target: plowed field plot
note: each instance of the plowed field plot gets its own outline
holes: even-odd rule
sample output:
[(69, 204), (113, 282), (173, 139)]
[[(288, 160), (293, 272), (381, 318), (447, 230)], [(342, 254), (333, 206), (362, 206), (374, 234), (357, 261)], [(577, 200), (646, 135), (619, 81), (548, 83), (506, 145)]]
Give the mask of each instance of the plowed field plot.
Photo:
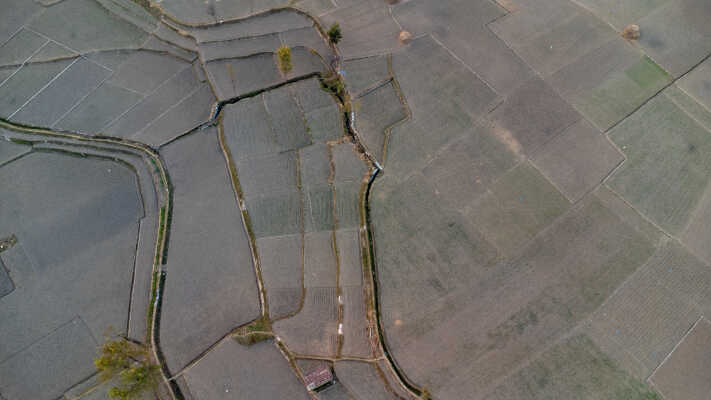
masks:
[(663, 361), (700, 316), (708, 312), (711, 305), (711, 291), (709, 287), (711, 272), (707, 266), (696, 259), (677, 243), (668, 243), (660, 248), (645, 266), (618, 290), (596, 313), (591, 322), (591, 337), (605, 349), (627, 369), (642, 379), (648, 377)]
[[(0, 14), (0, 240), (0, 400), (102, 399), (115, 380), (100, 382), (92, 361), (105, 333), (147, 343), (161, 367), (159, 398), (358, 399), (443, 399), (707, 400), (711, 301), (711, 25), (709, 0), (293, 0), (4, 0)], [(308, 373), (324, 365), (334, 370), (336, 384), (317, 394), (306, 391)], [(638, 39), (620, 34), (630, 23), (640, 26)], [(290, 49), (290, 69), (276, 53), (283, 45)]]
[(632, 116), (627, 119), (610, 132), (610, 137), (627, 156), (627, 160), (614, 174), (607, 185), (624, 197), (641, 212), (665, 229), (675, 234), (683, 230), (706, 188), (711, 167), (708, 155), (711, 150), (711, 136), (707, 130), (699, 124), (666, 96), (662, 95), (653, 99)]
[(307, 392), (301, 383), (289, 368), (287, 363), (271, 339), (248, 347), (238, 344), (232, 340), (225, 340), (185, 374), (190, 389), (197, 399), (204, 400), (213, 400), (229, 398), (290, 399), (309, 399)]
[(582, 120), (568, 128), (565, 132), (555, 139), (539, 154), (534, 157), (534, 163), (561, 191), (571, 201), (576, 201), (580, 199), (588, 192), (601, 183), (606, 176), (623, 161), (624, 157), (611, 143), (608, 139), (586, 121)]
[[(435, 268), (413, 258), (414, 250), (410, 248), (399, 250), (389, 240), (391, 228), (376, 236), (377, 243), (388, 243), (393, 250), (378, 253), (382, 284), (381, 297), (384, 321), (394, 356), (412, 376), (448, 398), (482, 394), (492, 389), (491, 383), (506, 376), (510, 370), (532, 358), (532, 349), (550, 344), (592, 313), (614, 289), (651, 256), (654, 246), (639, 230), (647, 229), (644, 221), (630, 213), (621, 201), (602, 193), (589, 199), (569, 212), (550, 228), (533, 240), (514, 260), (492, 268), (481, 270), (472, 279), (452, 269), (437, 273)], [(416, 282), (424, 275), (409, 272), (409, 268), (433, 272), (440, 281)], [(433, 264), (442, 267), (456, 265), (454, 260)], [(432, 293), (425, 302), (413, 303), (425, 293)], [(425, 366), (418, 362), (423, 357), (432, 360)], [(407, 295), (410, 288), (417, 288), (417, 296)], [(400, 272), (396, 278), (390, 268), (395, 268)]]
[(517, 373), (508, 378), (505, 384), (495, 390), (487, 399), (496, 400), (531, 399), (545, 399), (549, 400), (578, 398), (587, 399), (661, 400), (662, 397), (629, 375), (611, 360), (585, 335), (572, 337), (546, 351), (539, 358)]
[(259, 308), (255, 274), (247, 235), (243, 227), (238, 205), (232, 190), (228, 170), (217, 139), (215, 128), (195, 133), (166, 146), (163, 152), (174, 185), (174, 204), (170, 234), (170, 246), (160, 329), (161, 345), (171, 372), (176, 373), (191, 361), (233, 329), (258, 317)]
[(705, 318), (701, 318), (675, 349), (671, 355), (654, 374), (650, 379), (666, 399), (675, 400), (681, 399), (698, 400), (707, 399), (711, 389), (709, 371), (711, 371), (711, 355), (708, 350), (711, 345), (711, 322)]
[(397, 399), (398, 397), (381, 376), (377, 364), (352, 361), (342, 361), (335, 363), (335, 369), (336, 375), (340, 377), (340, 383), (351, 393), (355, 399), (363, 400), (367, 399), (382, 400)]

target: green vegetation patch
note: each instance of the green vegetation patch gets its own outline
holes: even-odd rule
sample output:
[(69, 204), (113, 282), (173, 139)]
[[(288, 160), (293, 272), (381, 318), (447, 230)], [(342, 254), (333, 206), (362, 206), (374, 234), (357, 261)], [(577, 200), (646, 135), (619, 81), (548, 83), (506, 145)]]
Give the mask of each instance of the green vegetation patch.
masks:
[(594, 343), (585, 335), (577, 335), (551, 348), (524, 369), (508, 378), (505, 383), (498, 387), (488, 399), (493, 400), (521, 399), (540, 400), (572, 399), (581, 400), (601, 400), (618, 399), (623, 400), (659, 400), (663, 398), (651, 388), (626, 373), (596, 347)]
[(151, 362), (147, 348), (138, 344), (121, 339), (107, 341), (101, 348), (100, 356), (94, 362), (99, 374), (100, 380), (104, 381), (116, 379), (116, 384), (109, 389), (108, 394), (111, 399), (126, 400), (139, 398), (144, 392), (155, 389), (159, 381), (159, 367)]
[(237, 343), (248, 346), (268, 339), (274, 336), (273, 335), (271, 327), (271, 323), (267, 317), (261, 317), (244, 326), (239, 328), (233, 337)]

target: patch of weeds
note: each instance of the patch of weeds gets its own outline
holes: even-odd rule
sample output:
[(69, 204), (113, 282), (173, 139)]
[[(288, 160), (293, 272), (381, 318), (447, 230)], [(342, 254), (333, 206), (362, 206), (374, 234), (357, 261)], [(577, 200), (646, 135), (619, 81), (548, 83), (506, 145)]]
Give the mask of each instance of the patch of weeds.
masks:
[(158, 281), (158, 274), (157, 270), (153, 272), (153, 277), (151, 285), (151, 300), (148, 308), (147, 317), (147, 338), (150, 338), (152, 332), (153, 324), (152, 326), (154, 311), (155, 313), (155, 306), (157, 289)]
[(155, 262), (154, 260), (155, 265), (160, 265), (162, 260), (162, 244), (165, 232), (166, 226), (166, 207), (162, 206), (160, 210), (159, 225), (157, 241), (157, 250), (155, 256)]
[(10, 141), (16, 144), (31, 146), (35, 143), (34, 142), (27, 140), (15, 138), (10, 138)]
[(427, 388), (423, 388), (420, 395), (420, 399), (423, 400), (431, 400), (431, 395), (428, 389)]
[(13, 234), (8, 237), (4, 238), (0, 238), (0, 252), (2, 252), (12, 247), (17, 243), (17, 239), (15, 235)]
[(330, 92), (334, 95), (344, 104), (345, 98), (345, 86), (341, 78), (338, 74), (329, 74), (331, 75), (324, 76), (321, 80), (321, 84), (323, 89)]
[(109, 389), (108, 394), (111, 399), (127, 400), (139, 398), (144, 391), (156, 389), (159, 381), (159, 367), (150, 362), (148, 348), (121, 338), (117, 340), (109, 340), (101, 347), (100, 356), (94, 362), (99, 374), (100, 380), (105, 381), (114, 379), (116, 384)]
[(339, 24), (335, 23), (330, 26), (330, 27), (327, 33), (330, 41), (331, 41), (331, 43), (335, 44), (339, 43), (342, 38), (342, 33)]
[(248, 324), (239, 328), (233, 337), (236, 342), (242, 345), (248, 346), (268, 339), (272, 338), (273, 334), (271, 328), (271, 322), (265, 317), (261, 317)]
[(289, 73), (293, 68), (292, 61), (292, 54), (291, 50), (287, 45), (283, 45), (276, 50), (278, 66), (281, 72), (285, 75)]

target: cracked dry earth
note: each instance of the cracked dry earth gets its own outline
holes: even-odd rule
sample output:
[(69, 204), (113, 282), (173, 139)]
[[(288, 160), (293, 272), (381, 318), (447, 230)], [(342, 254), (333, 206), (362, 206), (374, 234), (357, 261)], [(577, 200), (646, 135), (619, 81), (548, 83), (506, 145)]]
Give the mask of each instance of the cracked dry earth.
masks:
[[(708, 400), (711, 365), (710, 155), (711, 149), (711, 5), (705, 0), (452, 0), (300, 0), (296, 1), (196, 0), (6, 0), (0, 13), (0, 285), (0, 400), (104, 399), (111, 382), (100, 382), (92, 361), (106, 339), (121, 336), (147, 345), (161, 369), (161, 385), (145, 399), (543, 399)], [(305, 376), (326, 366), (333, 371), (337, 383), (319, 392), (306, 391)], [(285, 75), (278, 70), (275, 52), (282, 44), (291, 48), (293, 69)], [(337, 47), (328, 42), (323, 30), (338, 22), (344, 35)], [(629, 24), (640, 25), (640, 40), (629, 41), (618, 35)], [(337, 76), (343, 80), (345, 92), (327, 90)]]

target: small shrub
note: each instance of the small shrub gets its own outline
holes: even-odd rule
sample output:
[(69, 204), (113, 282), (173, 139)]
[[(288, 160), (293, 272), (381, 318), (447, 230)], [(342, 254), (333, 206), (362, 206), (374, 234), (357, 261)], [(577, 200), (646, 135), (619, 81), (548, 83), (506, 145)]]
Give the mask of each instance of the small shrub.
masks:
[(289, 73), (293, 69), (292, 60), (292, 54), (291, 50), (288, 46), (284, 45), (277, 49), (277, 54), (278, 66), (281, 72), (285, 75)]
[(342, 35), (341, 30), (339, 24), (335, 23), (330, 26), (330, 27), (327, 33), (328, 33), (329, 40), (334, 44), (336, 44), (342, 39)]

